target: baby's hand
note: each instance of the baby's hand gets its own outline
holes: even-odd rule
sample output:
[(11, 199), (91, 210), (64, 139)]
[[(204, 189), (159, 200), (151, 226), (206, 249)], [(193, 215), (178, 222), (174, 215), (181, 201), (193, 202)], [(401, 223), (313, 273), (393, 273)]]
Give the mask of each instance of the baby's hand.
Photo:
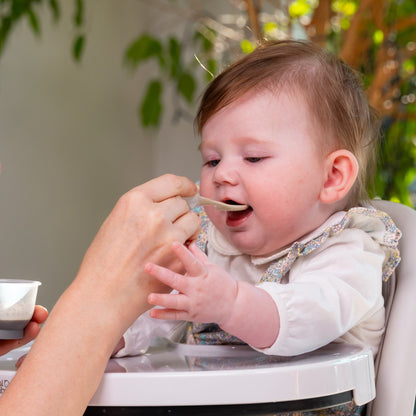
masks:
[(201, 323), (216, 323), (220, 326), (230, 317), (238, 290), (238, 284), (230, 275), (219, 267), (209, 262), (207, 256), (199, 249), (195, 243), (191, 243), (188, 248), (179, 243), (173, 243), (172, 248), (186, 270), (186, 275), (177, 274), (168, 269), (150, 263), (146, 265), (145, 271), (163, 283), (180, 292), (176, 294), (165, 294), (153, 293), (148, 296), (148, 302), (153, 305), (159, 306), (164, 309), (152, 309), (149, 314), (154, 318), (172, 320), (183, 320)]

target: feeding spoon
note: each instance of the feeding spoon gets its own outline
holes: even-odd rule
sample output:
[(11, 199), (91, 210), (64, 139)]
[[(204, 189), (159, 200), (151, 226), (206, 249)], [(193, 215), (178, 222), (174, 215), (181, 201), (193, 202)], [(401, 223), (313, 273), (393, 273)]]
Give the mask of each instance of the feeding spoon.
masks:
[(191, 208), (193, 208), (198, 205), (211, 205), (219, 210), (224, 211), (242, 211), (247, 209), (249, 205), (230, 204), (218, 201), (206, 197), (200, 196), (198, 193), (197, 195), (187, 200)]

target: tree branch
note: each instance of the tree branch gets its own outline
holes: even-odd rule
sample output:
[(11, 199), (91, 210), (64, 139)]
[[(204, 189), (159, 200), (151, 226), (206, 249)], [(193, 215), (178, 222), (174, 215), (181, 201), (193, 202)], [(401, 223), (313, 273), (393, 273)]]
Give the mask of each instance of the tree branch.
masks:
[(263, 39), (261, 28), (259, 22), (259, 8), (258, 1), (256, 0), (244, 0), (246, 5), (248, 17), (249, 18), (250, 26), (256, 39), (258, 43), (261, 43)]
[(330, 27), (329, 23), (332, 16), (331, 4), (331, 0), (320, 0), (318, 5), (314, 11), (312, 19), (310, 23), (307, 27), (307, 32), (311, 41), (320, 45), (320, 46), (324, 46), (326, 42), (326, 38)]
[(372, 21), (377, 24), (381, 24), (379, 16), (382, 16), (387, 2), (386, 0), (362, 0), (359, 5), (359, 7), (353, 17), (352, 17), (349, 29), (345, 33), (344, 42), (339, 56), (347, 63), (354, 68), (357, 68), (361, 65), (368, 55), (367, 53), (371, 45), (372, 40), (368, 33), (367, 29)]

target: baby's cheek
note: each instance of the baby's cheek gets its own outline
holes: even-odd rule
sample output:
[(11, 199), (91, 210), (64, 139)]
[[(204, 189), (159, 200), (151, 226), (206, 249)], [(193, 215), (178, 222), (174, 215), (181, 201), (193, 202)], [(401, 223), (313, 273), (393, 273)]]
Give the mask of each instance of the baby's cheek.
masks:
[(285, 198), (277, 198), (269, 193), (269, 194), (263, 196), (255, 206), (255, 210), (257, 215), (267, 220), (275, 219), (281, 216), (287, 206)]
[(258, 220), (262, 225), (263, 228), (268, 235), (274, 235), (277, 231), (279, 234), (284, 230), (292, 228), (295, 215), (294, 214), (295, 209), (293, 205), (288, 205), (286, 201), (283, 200), (279, 201), (267, 198), (266, 197), (264, 207), (260, 210), (256, 210), (256, 216)]
[(221, 217), (223, 216), (224, 212), (222, 212), (216, 209), (215, 207), (211, 206), (208, 206), (204, 207), (205, 211), (207, 214), (209, 218), (214, 225), (214, 226), (219, 227), (221, 224)]

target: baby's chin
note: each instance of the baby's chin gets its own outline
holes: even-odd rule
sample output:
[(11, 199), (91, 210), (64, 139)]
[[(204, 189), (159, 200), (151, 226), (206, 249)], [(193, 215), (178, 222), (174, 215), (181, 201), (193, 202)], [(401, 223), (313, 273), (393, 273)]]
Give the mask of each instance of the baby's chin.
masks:
[(280, 248), (275, 249), (272, 247), (268, 247), (263, 243), (257, 243), (257, 245), (255, 241), (248, 242), (249, 236), (245, 237), (242, 235), (237, 236), (233, 235), (230, 242), (237, 250), (243, 254), (255, 257), (267, 257), (272, 255), (280, 251)]
[(277, 241), (275, 238), (273, 241), (265, 236), (258, 238), (259, 239), (254, 238), (248, 234), (245, 235), (236, 233), (230, 236), (231, 241), (230, 242), (237, 250), (243, 254), (249, 255), (255, 257), (259, 257), (266, 258), (274, 255), (288, 248), (292, 245), (292, 242), (287, 240), (281, 241)]

